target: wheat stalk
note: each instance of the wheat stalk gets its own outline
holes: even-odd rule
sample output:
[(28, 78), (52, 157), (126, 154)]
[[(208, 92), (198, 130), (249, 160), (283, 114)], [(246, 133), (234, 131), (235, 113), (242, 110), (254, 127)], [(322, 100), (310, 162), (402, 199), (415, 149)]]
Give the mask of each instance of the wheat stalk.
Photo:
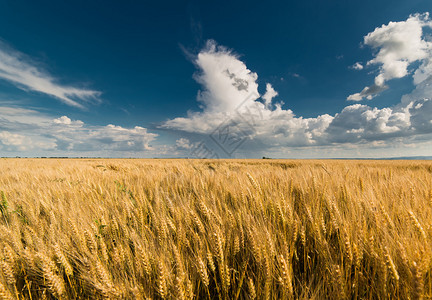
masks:
[(159, 295), (162, 299), (166, 299), (168, 295), (168, 288), (167, 283), (168, 277), (167, 272), (165, 266), (162, 262), (163, 261), (159, 261), (158, 264), (158, 272), (157, 287), (157, 291)]
[(53, 261), (48, 258), (48, 257), (41, 253), (38, 254), (40, 255), (38, 255), (42, 262), (43, 277), (47, 281), (48, 287), (50, 291), (54, 296), (58, 297), (62, 297), (65, 293), (65, 288), (63, 279), (56, 274), (56, 269), (54, 264)]
[(425, 240), (427, 240), (427, 237), (425, 232), (422, 226), (415, 215), (412, 210), (410, 210), (408, 211), (410, 219), (412, 223), (416, 229), (423, 238)]
[(198, 259), (198, 270), (200, 277), (201, 280), (206, 287), (210, 286), (209, 285), (209, 277), (207, 272), (207, 268), (206, 265), (201, 258), (200, 256)]
[(67, 276), (72, 277), (73, 275), (73, 268), (70, 264), (65, 256), (61, 250), (59, 245), (57, 243), (54, 247), (54, 252), (57, 258), (58, 262), (64, 269)]

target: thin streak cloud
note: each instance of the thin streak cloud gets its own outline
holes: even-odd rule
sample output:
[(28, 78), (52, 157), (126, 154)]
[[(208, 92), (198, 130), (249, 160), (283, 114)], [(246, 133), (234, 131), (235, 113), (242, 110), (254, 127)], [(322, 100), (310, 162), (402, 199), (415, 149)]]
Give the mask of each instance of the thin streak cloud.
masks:
[(11, 48), (3, 42), (0, 42), (0, 79), (7, 81), (24, 90), (33, 91), (45, 94), (57, 99), (66, 104), (73, 107), (84, 108), (84, 103), (93, 102), (100, 102), (99, 96), (101, 95), (101, 92), (77, 87), (67, 86), (58, 83), (58, 79), (49, 74), (47, 71), (40, 67), (28, 57), (20, 52)]

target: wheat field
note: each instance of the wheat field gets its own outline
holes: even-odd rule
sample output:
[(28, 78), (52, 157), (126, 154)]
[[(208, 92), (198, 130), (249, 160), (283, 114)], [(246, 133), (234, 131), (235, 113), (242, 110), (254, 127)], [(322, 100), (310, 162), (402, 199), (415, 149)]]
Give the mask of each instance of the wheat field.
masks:
[(0, 159), (0, 299), (292, 299), (382, 299), (393, 298), (416, 299), (432, 297), (432, 162), (418, 161), (220, 160), (132, 160), (100, 159)]

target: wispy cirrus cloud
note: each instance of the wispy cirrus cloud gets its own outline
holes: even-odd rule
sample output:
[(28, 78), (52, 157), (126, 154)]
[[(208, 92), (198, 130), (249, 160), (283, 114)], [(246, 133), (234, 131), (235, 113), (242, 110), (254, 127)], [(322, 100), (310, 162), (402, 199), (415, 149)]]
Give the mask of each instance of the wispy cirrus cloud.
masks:
[(101, 92), (93, 90), (60, 84), (58, 78), (55, 78), (26, 55), (12, 48), (0, 40), (0, 78), (13, 84), (21, 89), (38, 92), (48, 95), (55, 98), (68, 105), (80, 108), (84, 108), (83, 102), (88, 102), (93, 101), (100, 102), (99, 97)]

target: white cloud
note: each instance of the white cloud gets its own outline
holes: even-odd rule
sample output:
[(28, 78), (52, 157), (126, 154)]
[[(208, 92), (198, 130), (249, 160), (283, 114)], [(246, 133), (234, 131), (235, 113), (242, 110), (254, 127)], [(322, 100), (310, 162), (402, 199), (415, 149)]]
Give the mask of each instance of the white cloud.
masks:
[(133, 128), (126, 128), (110, 124), (105, 126), (97, 126), (87, 125), (78, 120), (74, 121), (63, 115), (63, 122), (57, 122), (60, 120), (55, 118), (47, 136), (55, 140), (58, 150), (79, 151), (96, 151), (100, 150), (111, 151), (123, 151), (136, 152), (152, 150), (150, 143), (156, 138), (157, 134), (149, 133), (146, 128), (136, 126)]
[(193, 146), (189, 140), (190, 139), (183, 138), (179, 138), (181, 139), (176, 140), (176, 147), (179, 149), (191, 149)]
[(67, 116), (63, 116), (59, 118), (53, 120), (53, 123), (57, 124), (61, 124), (71, 126), (75, 126), (82, 127), (82, 126), (84, 123), (83, 122), (79, 120), (73, 121), (68, 117)]
[(151, 152), (153, 149), (150, 143), (154, 141), (158, 135), (157, 134), (148, 132), (146, 128), (138, 126), (131, 128), (127, 128), (110, 124), (105, 126), (99, 126), (87, 124), (79, 120), (73, 120), (67, 116), (63, 116), (56, 118), (39, 112), (34, 110), (10, 107), (0, 107), (0, 150), (6, 152), (14, 153), (19, 152), (25, 152), (32, 156), (35, 153), (41, 153), (45, 156), (49, 155), (53, 156), (60, 155), (124, 156), (128, 153), (135, 156), (145, 153)]
[(0, 106), (0, 129), (2, 126), (10, 126), (10, 124), (26, 124), (30, 125), (43, 123), (48, 124), (50, 121), (47, 116), (39, 112), (32, 109), (17, 107)]
[(98, 101), (98, 97), (101, 93), (97, 91), (81, 88), (63, 85), (58, 82), (59, 80), (52, 76), (23, 54), (15, 50), (0, 42), (0, 79), (8, 81), (12, 83), (21, 89), (34, 91), (46, 94), (59, 100), (68, 105), (83, 108), (83, 104), (79, 102)]
[(382, 108), (384, 109), (372, 108), (365, 105), (355, 104), (344, 108), (341, 112), (337, 114), (327, 130), (329, 139), (329, 142), (342, 143), (355, 143), (361, 141), (367, 141), (382, 140), (397, 136), (403, 136), (411, 131), (410, 108), (401, 109), (391, 108)]
[(360, 101), (366, 98), (367, 100), (371, 100), (375, 95), (389, 88), (385, 85), (379, 85), (375, 84), (364, 88), (360, 93), (356, 93), (351, 95), (347, 97), (347, 100), (354, 101)]
[[(361, 92), (348, 96), (347, 100), (359, 101), (365, 98), (369, 100), (382, 91), (387, 89), (386, 82), (392, 79), (406, 77), (409, 73), (408, 68), (415, 62), (421, 62), (420, 67), (413, 73), (414, 84), (418, 84), (426, 79), (431, 74), (432, 68), (431, 64), (432, 54), (432, 43), (429, 37), (424, 33), (424, 28), (432, 28), (432, 22), (429, 17), (429, 13), (411, 15), (407, 20), (399, 22), (391, 22), (376, 29), (364, 37), (364, 44), (373, 48), (376, 52), (373, 59), (367, 62), (367, 65), (379, 65), (379, 73), (375, 78), (373, 85), (364, 88)], [(356, 68), (356, 63), (352, 68)]]
[[(234, 110), (245, 101), (252, 103), (258, 96), (257, 74), (250, 71), (243, 62), (238, 59), (236, 55), (226, 48), (219, 46), (213, 41), (209, 41), (204, 51), (201, 51), (196, 58), (195, 62), (201, 72), (195, 75), (195, 79), (204, 86), (204, 90), (200, 91), (198, 95), (198, 100), (203, 103), (207, 110), (213, 113), (232, 111)], [(256, 94), (256, 98), (246, 98), (252, 94)]]
[(432, 57), (428, 57), (430, 58), (425, 59), (418, 69), (414, 72), (413, 77), (414, 84), (417, 85), (421, 84), (423, 82), (431, 76), (432, 72)]
[(355, 64), (351, 66), (352, 69), (357, 70), (361, 70), (365, 67), (359, 62), (356, 62)]
[(270, 83), (267, 83), (266, 86), (266, 93), (261, 97), (264, 99), (266, 107), (268, 107), (271, 105), (272, 99), (278, 95), (278, 94), (274, 89)]
[(203, 103), (203, 112), (192, 112), (186, 117), (181, 117), (166, 121), (161, 127), (169, 129), (201, 134), (211, 134), (224, 122), (229, 122), (236, 125), (230, 127), (234, 134), (241, 134), (260, 143), (264, 143), (268, 147), (284, 145), (306, 146), (316, 144), (316, 139), (322, 139), (325, 131), (333, 117), (325, 115), (314, 118), (308, 118), (296, 117), (291, 110), (284, 110), (278, 102), (273, 109), (270, 105), (277, 93), (270, 84), (266, 84), (266, 92), (262, 98), (264, 103), (260, 102), (258, 91), (257, 74), (250, 71), (242, 61), (231, 51), (223, 47), (217, 46), (213, 41), (208, 44), (206, 48), (197, 55), (195, 63), (199, 69), (199, 75), (194, 78), (203, 85), (203, 90), (198, 95), (198, 100)]
[(44, 139), (34, 139), (34, 140), (30, 137), (26, 135), (16, 133), (12, 133), (8, 131), (0, 131), (0, 149), (5, 151), (12, 152), (21, 151), (19, 152), (31, 150), (36, 148), (46, 150), (52, 149), (55, 145), (51, 142), (47, 141)]
[(4, 131), (0, 132), (0, 141), (3, 145), (12, 146), (23, 146), (25, 139), (25, 137), (21, 135), (17, 134), (13, 134), (7, 131)]
[[(256, 80), (258, 75), (248, 70), (246, 66), (235, 54), (223, 47), (218, 47), (212, 42), (211, 46), (204, 49), (196, 58), (201, 62), (196, 64), (200, 71), (197, 79), (202, 85), (204, 90), (197, 99), (203, 103), (202, 112), (189, 112), (187, 117), (180, 117), (169, 120), (162, 124), (162, 128), (186, 132), (199, 135), (215, 135), (220, 128), (229, 125), (230, 133), (253, 141), (253, 147), (250, 142), (247, 151), (253, 152), (260, 149), (264, 151), (283, 151), (292, 147), (299, 148), (318, 149), (324, 147), (339, 147), (336, 145), (367, 145), (384, 149), (399, 139), (400, 143), (408, 140), (411, 144), (414, 137), (432, 133), (432, 103), (425, 95), (432, 95), (432, 76), (420, 83), (412, 93), (404, 96), (399, 104), (392, 107), (378, 108), (358, 104), (347, 106), (339, 113), (333, 116), (326, 114), (313, 118), (305, 118), (296, 116), (290, 109), (284, 109), (280, 103), (276, 103), (273, 108), (269, 105), (277, 92), (267, 83), (267, 92), (260, 98), (256, 92), (258, 86)], [(234, 78), (240, 78), (246, 75), (247, 86), (252, 87), (250, 91), (234, 88)], [(367, 87), (363, 94), (371, 97), (380, 89), (384, 89), (386, 85)], [(230, 70), (230, 66), (239, 66), (239, 68)], [(205, 93), (205, 102), (201, 97)], [(202, 56), (206, 58), (203, 64)]]

